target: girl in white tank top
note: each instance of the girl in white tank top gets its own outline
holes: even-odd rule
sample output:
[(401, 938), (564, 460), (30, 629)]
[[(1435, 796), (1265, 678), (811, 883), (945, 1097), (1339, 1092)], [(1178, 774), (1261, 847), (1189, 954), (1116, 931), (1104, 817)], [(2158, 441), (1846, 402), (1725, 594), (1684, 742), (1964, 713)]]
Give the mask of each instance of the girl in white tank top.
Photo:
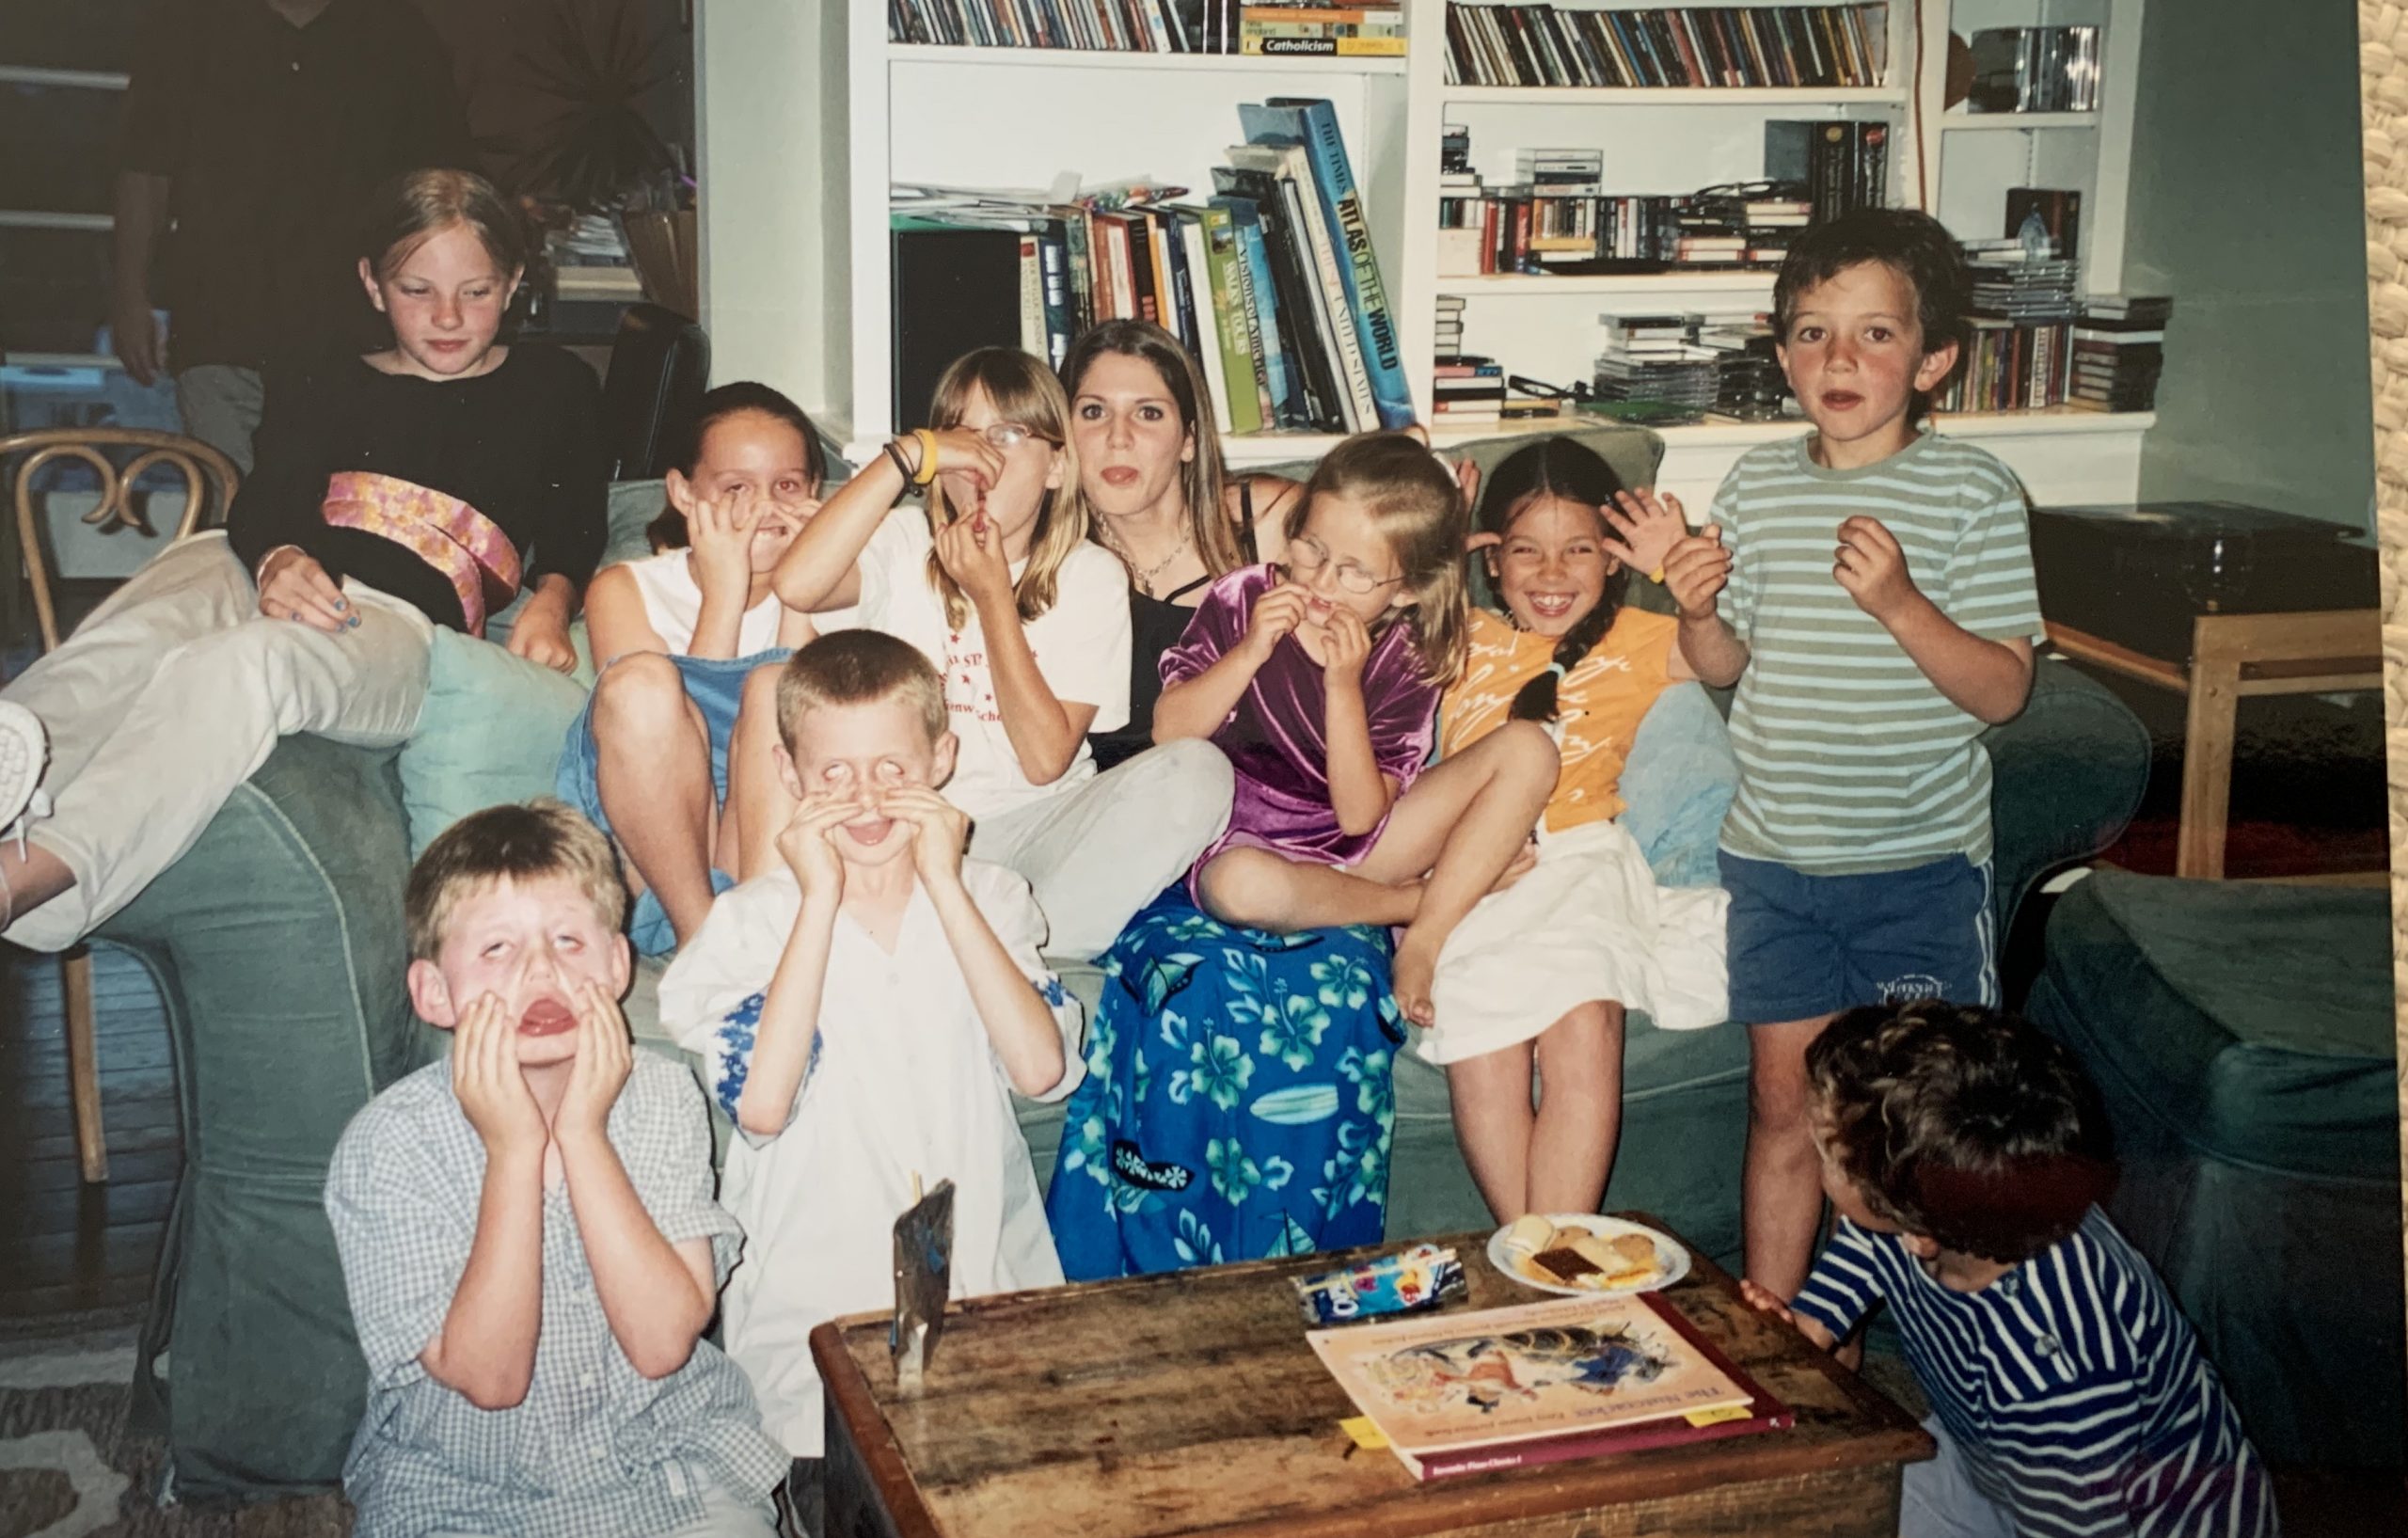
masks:
[[(824, 466), (816, 434), (803, 413), (774, 389), (745, 382), (705, 395), (682, 464), (665, 478), (671, 506), (649, 530), (657, 554), (607, 569), (595, 577), (584, 600), (592, 650), (601, 676), (565, 746), (557, 783), (561, 794), (617, 839), (636, 897), (630, 935), (642, 954), (666, 953), (699, 928), (717, 892), (774, 860), (775, 817), (746, 817), (749, 782), (774, 779), (774, 675), (793, 650), (822, 631), (850, 625), (847, 611), (810, 615), (784, 608), (769, 587), (769, 573), (817, 508)], [(764, 759), (759, 775), (730, 771), (753, 755)]]

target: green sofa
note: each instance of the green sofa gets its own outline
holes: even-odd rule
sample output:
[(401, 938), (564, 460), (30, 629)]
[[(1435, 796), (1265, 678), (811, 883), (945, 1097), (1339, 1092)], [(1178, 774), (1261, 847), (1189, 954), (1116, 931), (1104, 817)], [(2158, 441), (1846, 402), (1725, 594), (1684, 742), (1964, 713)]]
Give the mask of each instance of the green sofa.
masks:
[(2108, 1209), (2136, 1248), (2157, 1266), (2226, 1382), (2258, 1449), (2273, 1463), (2398, 1469), (2408, 1457), (2408, 1412), (2402, 1390), (2401, 1229), (2391, 906), (2386, 891), (2163, 879), (2101, 868), (2058, 901), (2047, 923), (2047, 960), (2027, 1006), (2034, 1020), (2080, 1053), (2103, 1094), (2123, 1173)]
[[(413, 1020), (404, 992), (401, 895), (410, 848), (397, 755), (289, 738), (210, 826), (193, 850), (110, 924), (103, 938), (137, 954), (158, 982), (169, 1017), (187, 1152), (137, 1373), (137, 1404), (168, 1434), (179, 1489), (197, 1495), (256, 1495), (335, 1480), (359, 1409), (362, 1375), (319, 1187), (341, 1126), (376, 1090), (440, 1052), (440, 1038)], [(2147, 772), (2147, 737), (2119, 701), (2068, 669), (2045, 664), (2025, 714), (1984, 738), (1996, 768), (1997, 888), (2001, 927), (2045, 872), (2106, 846), (2131, 814)], [(1745, 1122), (1746, 1039), (1737, 1026), (1669, 1034), (1635, 1019), (1627, 1037), (1625, 1124), (1608, 1204), (1658, 1212), (1712, 1255), (1737, 1249), (1737, 1170)], [(1455, 1147), (1443, 1074), (1408, 1053), (1400, 1056), (1388, 1232), (1397, 1238), (1482, 1228), (1488, 1219)], [(1050, 1176), (1060, 1108), (1023, 1107), (1022, 1122), (1043, 1178)], [(1627, 479), (1644, 484), (1660, 449), (1651, 436), (1622, 430), (1613, 445)], [(627, 1006), (639, 1035), (657, 1038), (649, 967)], [(1074, 966), (1069, 978), (1093, 1007), (1096, 975)], [(651, 494), (633, 489), (618, 499), (632, 515)]]

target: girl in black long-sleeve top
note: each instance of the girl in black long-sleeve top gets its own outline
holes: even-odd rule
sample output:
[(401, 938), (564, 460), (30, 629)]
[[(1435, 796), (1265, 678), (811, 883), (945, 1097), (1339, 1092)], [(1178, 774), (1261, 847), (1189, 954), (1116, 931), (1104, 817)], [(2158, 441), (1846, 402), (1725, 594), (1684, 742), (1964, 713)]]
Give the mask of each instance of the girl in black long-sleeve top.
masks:
[(386, 189), (359, 276), (394, 329), (394, 346), (367, 356), (339, 356), (272, 375), (254, 473), (238, 493), (228, 530), (180, 542), (135, 576), (65, 643), (0, 692), (0, 831), (16, 828), (0, 851), (0, 934), (36, 949), (62, 950), (100, 925), (190, 848), (229, 795), (261, 765), (280, 736), (303, 731), (372, 746), (405, 740), (422, 706), (434, 628), (479, 632), (487, 614), (528, 592), (509, 639), (512, 651), (564, 672), (575, 665), (566, 626), (605, 540), (606, 480), (594, 375), (565, 353), (500, 341), (501, 320), (527, 263), (526, 237), (515, 213), (484, 181), (462, 171), (413, 172)]

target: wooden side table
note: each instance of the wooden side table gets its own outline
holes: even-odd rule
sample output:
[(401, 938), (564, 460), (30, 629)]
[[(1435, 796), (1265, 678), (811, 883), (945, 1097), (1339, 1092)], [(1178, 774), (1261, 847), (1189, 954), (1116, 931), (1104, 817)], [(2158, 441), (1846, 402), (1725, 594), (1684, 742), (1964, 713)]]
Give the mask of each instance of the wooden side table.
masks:
[[(1594, 1538), (1682, 1531), (1894, 1538), (1901, 1464), (1930, 1456), (1931, 1440), (1897, 1407), (1787, 1327), (1747, 1308), (1731, 1277), (1703, 1257), (1667, 1296), (1797, 1418), (1793, 1428), (1725, 1440), (1418, 1483), (1387, 1451), (1354, 1451), (1339, 1424), (1355, 1410), (1309, 1349), (1290, 1278), (1343, 1264), (1344, 1256), (1307, 1256), (996, 1297), (954, 1306), (921, 1391), (897, 1394), (883, 1316), (860, 1316), (818, 1327), (810, 1341), (828, 1391), (826, 1512), (828, 1538), (1152, 1538), (1169, 1534), (1259, 1538), (1403, 1538), (1433, 1534), (1510, 1538)], [(1450, 1240), (1466, 1263), (1472, 1308), (1499, 1307), (1540, 1299), (1487, 1265), (1484, 1232)]]
[(2218, 880), (2224, 872), (2237, 708), (2240, 698), (2380, 689), (2383, 685), (2379, 610), (2367, 609), (2253, 614), (2206, 613), (2195, 618), (2190, 665), (2144, 654), (2070, 626), (2049, 621), (2044, 628), (2052, 644), (2070, 658), (2188, 696), (2176, 875)]

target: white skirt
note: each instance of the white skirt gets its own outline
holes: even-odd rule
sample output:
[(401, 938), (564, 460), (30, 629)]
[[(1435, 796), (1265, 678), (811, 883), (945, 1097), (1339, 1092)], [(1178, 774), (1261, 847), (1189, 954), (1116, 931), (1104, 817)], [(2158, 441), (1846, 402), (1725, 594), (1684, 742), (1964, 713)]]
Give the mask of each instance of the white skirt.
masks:
[(1599, 820), (1552, 835), (1542, 830), (1537, 864), (1513, 886), (1481, 899), (1450, 937), (1440, 956), (1433, 989), (1436, 1028), (1419, 1034), (1417, 1051), (1427, 1060), (1443, 1065), (1492, 1053), (1534, 1039), (1573, 1008), (1592, 1001), (1612, 1001), (1647, 1015), (1658, 1028), (1688, 1031), (1721, 1023), (1729, 1013), (1724, 927), (1729, 896), (1718, 887), (1660, 888), (1634, 838), (1616, 823)]

